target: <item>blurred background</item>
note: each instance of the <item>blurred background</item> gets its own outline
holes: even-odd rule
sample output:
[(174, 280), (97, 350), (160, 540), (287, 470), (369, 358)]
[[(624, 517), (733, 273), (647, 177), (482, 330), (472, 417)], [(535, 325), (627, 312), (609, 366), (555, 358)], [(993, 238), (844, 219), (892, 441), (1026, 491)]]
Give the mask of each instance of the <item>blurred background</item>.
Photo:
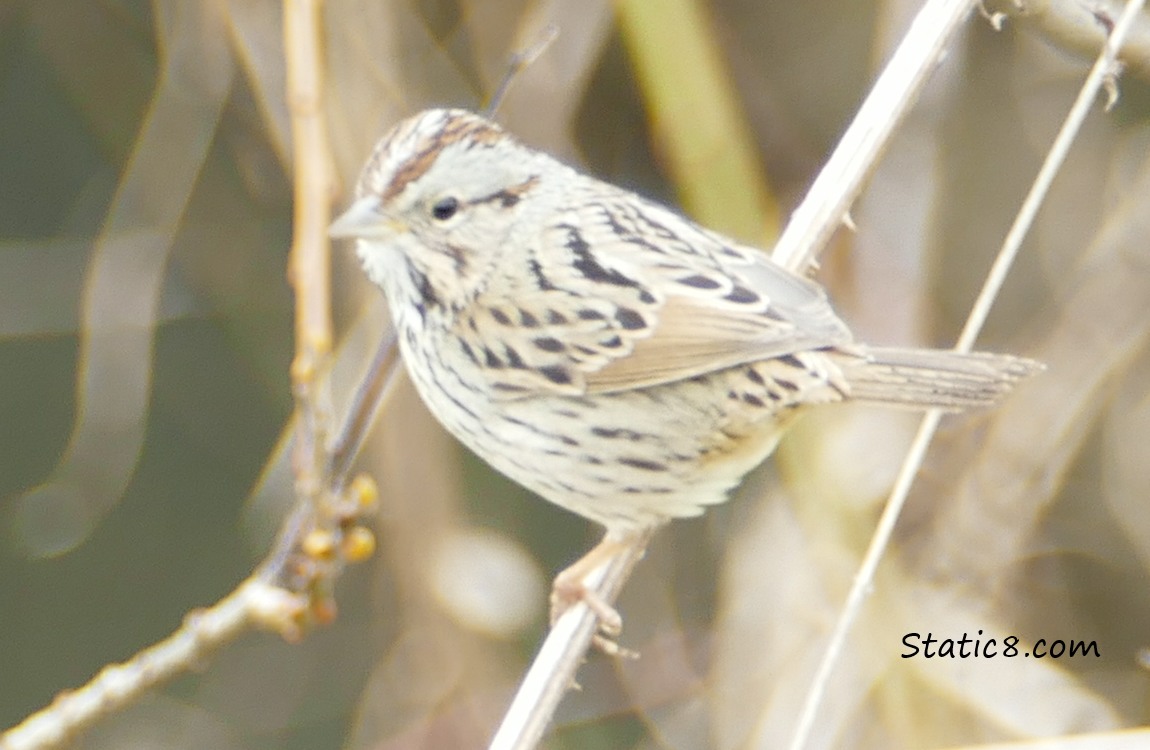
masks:
[[(187, 613), (228, 593), (259, 562), (292, 495), (281, 445), (290, 414), (291, 301), (284, 270), (291, 234), (290, 143), (280, 5), (266, 0), (38, 0), (0, 3), (0, 728), (12, 725), (62, 691), (173, 631)], [(1150, 717), (1150, 677), (1138, 661), (1150, 638), (1150, 355), (1150, 90), (1134, 68), (1111, 115), (1093, 111), (998, 303), (979, 347), (1040, 358), (1050, 366), (994, 412), (947, 418), (829, 689), (811, 748), (922, 748), (963, 746), (1137, 726)], [(604, 178), (677, 206), (709, 226), (765, 248), (826, 158), (918, 2), (619, 1), (327, 0), (327, 113), (342, 205), (374, 141), (397, 120), (434, 104), (480, 108), (518, 50), (550, 22), (562, 31), (551, 49), (516, 81), (497, 117), (524, 140)], [(387, 405), (359, 463), (381, 485), (377, 556), (339, 581), (339, 620), (296, 645), (255, 633), (81, 738), (84, 748), (482, 748), (544, 633), (549, 578), (595, 543), (599, 531), (489, 471), (443, 433), (404, 383)], [(643, 657), (626, 663), (591, 654), (545, 745), (551, 748), (773, 748), (783, 745), (918, 418), (910, 414), (836, 406), (811, 413), (727, 505), (663, 529), (620, 599), (625, 644)], [(950, 346), (1042, 157), (1092, 61), (1034, 19), (1011, 20), (1000, 33), (976, 17), (938, 71), (852, 213), (857, 232), (839, 232), (817, 275), (861, 340)], [(336, 247), (334, 297), (341, 345), (334, 386), (342, 404), (386, 325), (384, 307), (346, 247)], [(1100, 658), (902, 659), (906, 633), (972, 639), (1095, 640)]]

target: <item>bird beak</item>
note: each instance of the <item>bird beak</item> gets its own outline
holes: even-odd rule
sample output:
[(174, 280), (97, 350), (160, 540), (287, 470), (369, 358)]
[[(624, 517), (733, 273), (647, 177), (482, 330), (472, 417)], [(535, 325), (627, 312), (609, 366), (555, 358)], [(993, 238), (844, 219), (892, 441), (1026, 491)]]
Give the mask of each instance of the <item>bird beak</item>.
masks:
[(379, 199), (369, 196), (359, 199), (354, 203), (329, 226), (328, 235), (332, 238), (388, 238), (405, 229), (401, 223), (386, 216), (379, 211)]

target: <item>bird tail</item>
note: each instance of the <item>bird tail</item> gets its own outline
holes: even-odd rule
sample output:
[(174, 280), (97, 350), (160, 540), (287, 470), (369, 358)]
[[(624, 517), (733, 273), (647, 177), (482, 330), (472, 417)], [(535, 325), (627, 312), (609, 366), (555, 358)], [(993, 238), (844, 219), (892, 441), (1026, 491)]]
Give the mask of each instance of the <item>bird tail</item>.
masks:
[(949, 411), (956, 411), (992, 405), (1009, 392), (1017, 382), (1046, 368), (1041, 363), (1025, 358), (989, 353), (966, 353), (944, 350), (889, 348), (867, 348), (861, 357), (841, 364), (853, 400), (916, 408), (937, 408)]

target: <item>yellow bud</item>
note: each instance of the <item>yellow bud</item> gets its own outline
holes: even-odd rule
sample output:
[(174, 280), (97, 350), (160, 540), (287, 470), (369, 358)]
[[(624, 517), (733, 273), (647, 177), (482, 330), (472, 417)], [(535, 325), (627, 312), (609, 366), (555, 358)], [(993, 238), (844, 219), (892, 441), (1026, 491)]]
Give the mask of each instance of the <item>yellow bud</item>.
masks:
[(371, 557), (375, 550), (376, 544), (375, 536), (371, 530), (362, 526), (355, 526), (346, 532), (341, 546), (344, 557), (348, 562), (361, 562)]
[(373, 478), (366, 474), (358, 474), (351, 482), (349, 488), (349, 492), (352, 498), (359, 507), (364, 510), (368, 510), (372, 508), (377, 504), (379, 495), (377, 486)]
[(325, 530), (316, 529), (307, 533), (302, 540), (301, 545), (302, 550), (309, 558), (323, 560), (329, 559), (333, 556), (335, 549), (335, 541), (332, 533)]

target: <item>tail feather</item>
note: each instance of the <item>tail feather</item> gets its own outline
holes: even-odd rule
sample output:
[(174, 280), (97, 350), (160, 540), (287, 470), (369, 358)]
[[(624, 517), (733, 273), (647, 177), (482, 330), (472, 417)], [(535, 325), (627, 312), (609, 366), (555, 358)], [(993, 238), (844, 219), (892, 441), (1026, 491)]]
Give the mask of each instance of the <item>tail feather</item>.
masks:
[(1043, 364), (1032, 360), (1013, 356), (987, 353), (963, 353), (945, 350), (886, 348), (867, 348), (863, 357), (843, 365), (843, 373), (849, 385), (851, 398), (855, 400), (916, 408), (936, 408), (953, 411), (992, 405), (1012, 389), (1017, 382), (1045, 368)]

